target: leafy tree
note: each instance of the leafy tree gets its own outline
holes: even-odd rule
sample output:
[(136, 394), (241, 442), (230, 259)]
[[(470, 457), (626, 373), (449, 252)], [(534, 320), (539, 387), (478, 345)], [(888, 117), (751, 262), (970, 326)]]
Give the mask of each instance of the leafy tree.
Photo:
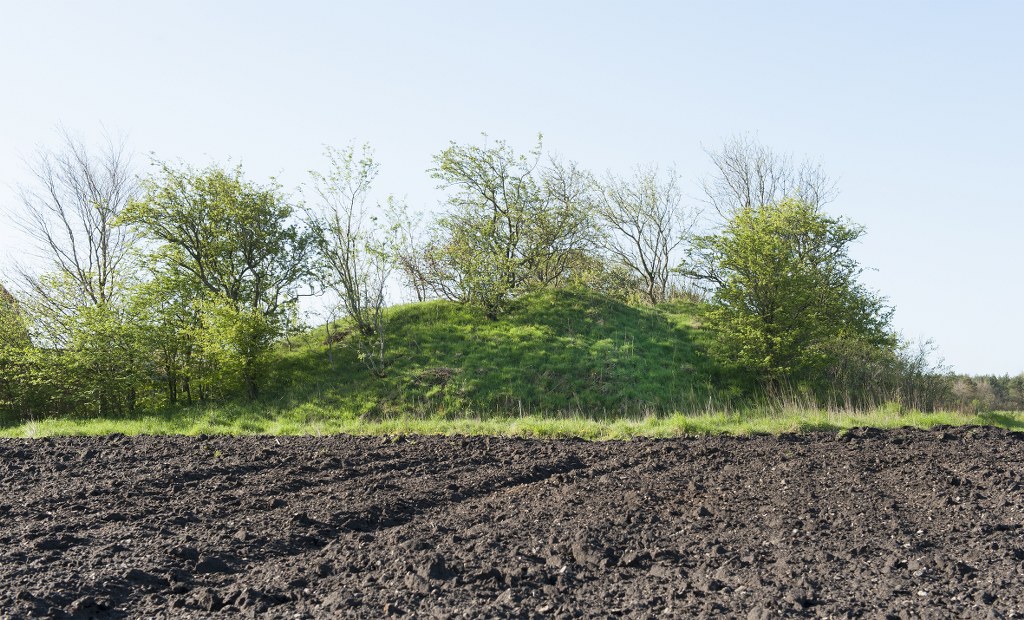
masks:
[(502, 140), (491, 146), (467, 146), (454, 143), (434, 158), (433, 177), (452, 192), (448, 200), (448, 213), (436, 222), (433, 239), (427, 246), (425, 262), (430, 286), (440, 295), (481, 306), (489, 317), (496, 317), (514, 295), (532, 287), (556, 285), (571, 274), (573, 266), (590, 246), (592, 223), (581, 198), (589, 182), (588, 176), (574, 166), (554, 161), (541, 168), (541, 142), (528, 155), (519, 155)]
[(534, 214), (529, 230), (531, 243), (530, 258), (526, 263), (530, 270), (531, 280), (535, 285), (555, 288), (575, 285), (589, 276), (596, 250), (597, 222), (593, 213), (593, 178), (591, 173), (581, 168), (574, 162), (550, 157), (547, 164), (540, 172), (543, 205)]
[(312, 186), (318, 204), (307, 211), (307, 220), (325, 283), (338, 293), (344, 311), (364, 336), (373, 334), (384, 303), (384, 289), (391, 265), (386, 259), (376, 217), (367, 203), (370, 190), (379, 172), (379, 166), (368, 146), (364, 146), (359, 157), (352, 147), (340, 150), (328, 147), (326, 153), (330, 166), (326, 174), (311, 170)]
[(271, 346), (281, 332), (281, 325), (257, 309), (239, 308), (224, 296), (207, 296), (197, 303), (200, 315), (200, 321), (189, 334), (194, 344), (190, 368), (191, 374), (201, 381), (209, 396), (223, 395), (226, 391), (223, 386), (244, 384), (251, 399), (258, 396), (257, 380), (265, 376), (269, 365)]
[(23, 382), (21, 375), (25, 350), (31, 346), (29, 333), (16, 299), (7, 290), (4, 286), (0, 285), (0, 411), (11, 411), (20, 410), (24, 403), (22, 394)]
[(135, 340), (139, 327), (133, 314), (126, 311), (126, 303), (136, 282), (137, 269), (134, 261), (135, 233), (117, 222), (137, 190), (130, 157), (123, 144), (108, 143), (106, 148), (93, 152), (65, 131), (61, 148), (40, 151), (29, 164), (35, 183), (18, 188), (21, 204), (14, 223), (33, 241), (43, 269), (37, 272), (18, 266), (22, 297), (17, 319), (31, 339), (20, 348), (6, 348), (8, 357), (18, 358), (8, 366), (17, 369), (23, 394), (36, 394), (23, 402), (53, 412), (69, 410), (107, 414), (133, 410), (144, 383), (140, 351)]
[(119, 304), (106, 303), (81, 309), (77, 316), (70, 345), (63, 352), (80, 385), (85, 388), (82, 405), (85, 410), (100, 416), (136, 412), (141, 392), (148, 382), (149, 357), (141, 338), (143, 327), (129, 312), (127, 307)]
[(4, 346), (26, 346), (30, 344), (30, 336), (16, 298), (0, 283), (0, 343)]
[[(196, 335), (203, 325), (199, 304), (203, 297), (203, 291), (192, 278), (165, 266), (156, 265), (153, 270), (155, 275), (138, 288), (131, 301), (131, 309), (141, 324), (145, 326), (141, 336), (145, 348), (149, 353), (153, 380), (163, 385), (166, 402), (176, 404), (181, 394), (190, 403), (203, 392), (202, 374), (198, 366)], [(193, 387), (198, 387), (198, 393), (194, 394)]]
[[(300, 295), (300, 286), (309, 273), (310, 242), (307, 234), (291, 221), (294, 209), (283, 196), (278, 185), (258, 186), (246, 180), (240, 167), (229, 170), (214, 166), (199, 170), (188, 167), (177, 169), (163, 162), (158, 174), (142, 183), (144, 195), (129, 206), (123, 219), (156, 245), (151, 260), (165, 273), (174, 273), (172, 280), (184, 283), (187, 289), (201, 291), (203, 302), (230, 309), (241, 333), (260, 334), (223, 344), (241, 356), (239, 364), (241, 379), (249, 396), (257, 398), (261, 376), (260, 360), (273, 340), (264, 336), (265, 326), (274, 334), (280, 334), (287, 323), (288, 314)], [(234, 330), (225, 328), (217, 332), (230, 340), (238, 335)]]
[(75, 409), (75, 404), (82, 391), (75, 381), (76, 374), (63, 351), (54, 347), (44, 348), (35, 346), (32, 341), (33, 333), (39, 328), (32, 316), (32, 303), (39, 299), (29, 295), (20, 301), (5, 289), (0, 286), (0, 412), (6, 411), (24, 419), (43, 413), (64, 413)]
[(405, 284), (413, 293), (417, 302), (427, 301), (431, 293), (430, 278), (425, 260), (426, 250), (422, 227), (423, 217), (421, 213), (410, 213), (404, 203), (392, 203), (386, 215), (389, 228), (393, 234), (389, 252)]
[(94, 305), (70, 306), (74, 311), (53, 322), (51, 302), (77, 299), (80, 292), (73, 278), (47, 275), (38, 279), (49, 295), (45, 301), (30, 294), (23, 303), (0, 310), (0, 381), (7, 406), (23, 415), (72, 413), (110, 415), (133, 412), (144, 395), (148, 381), (148, 356), (141, 342), (141, 324), (122, 304), (108, 301)]
[(808, 203), (787, 199), (780, 202), (739, 209), (718, 234), (696, 237), (692, 249), (693, 275), (712, 285), (714, 293), (708, 319), (720, 333), (726, 356), (768, 384), (777, 385), (785, 381), (814, 383), (836, 358), (835, 351), (840, 344), (862, 343), (873, 348), (893, 349), (897, 342), (889, 326), (892, 311), (883, 300), (857, 281), (863, 270), (849, 254), (849, 247), (864, 234), (864, 229), (841, 218), (830, 218)]

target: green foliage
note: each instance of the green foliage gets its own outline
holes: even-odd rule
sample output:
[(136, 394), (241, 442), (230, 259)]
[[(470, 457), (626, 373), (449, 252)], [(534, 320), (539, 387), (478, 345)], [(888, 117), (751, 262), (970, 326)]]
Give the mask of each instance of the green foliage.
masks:
[(24, 356), (26, 351), (31, 345), (28, 328), (15, 298), (0, 284), (0, 412), (11, 412), (22, 409), (25, 403)]
[(45, 415), (60, 415), (72, 412), (75, 392), (65, 383), (60, 380), (64, 378), (60, 357), (56, 352), (41, 350), (30, 346), (14, 347), (6, 345), (0, 348), (0, 413), (5, 417), (15, 420), (23, 420)]
[(0, 407), (20, 417), (73, 413), (100, 415), (120, 414), (135, 411), (147, 383), (148, 356), (140, 337), (142, 326), (128, 309), (115, 300), (77, 305), (70, 303), (81, 298), (75, 279), (57, 274), (46, 274), (37, 280), (36, 295), (29, 298), (25, 304), (3, 304), (0, 314)]
[(6, 288), (0, 285), (0, 347), (6, 348), (26, 346), (30, 344), (30, 337), (28, 327), (25, 322), (24, 317), (14, 296), (9, 293)]
[(66, 372), (70, 372), (81, 387), (85, 412), (105, 416), (113, 412), (133, 413), (138, 405), (138, 396), (148, 377), (148, 355), (141, 338), (143, 327), (124, 310), (111, 303), (82, 307), (77, 314), (70, 344), (62, 353), (67, 367)]
[[(165, 360), (176, 359), (183, 338), (167, 332), (167, 326), (186, 324), (203, 355), (192, 368), (201, 370), (204, 378), (218, 380), (239, 375), (250, 398), (256, 398), (265, 366), (262, 361), (274, 337), (284, 332), (298, 297), (300, 284), (308, 276), (311, 245), (307, 234), (290, 221), (294, 211), (275, 183), (262, 188), (244, 179), (240, 166), (230, 171), (214, 166), (199, 171), (188, 167), (177, 169), (162, 163), (158, 175), (143, 183), (143, 198), (132, 202), (122, 218), (156, 245), (150, 259), (160, 293), (155, 296), (166, 310), (157, 311), (162, 334), (171, 341), (162, 349)], [(167, 367), (164, 373), (176, 377), (179, 369)]]
[(197, 302), (200, 320), (190, 334), (195, 344), (193, 367), (193, 380), (200, 381), (211, 390), (214, 396), (223, 394), (224, 386), (245, 385), (249, 398), (256, 398), (259, 394), (259, 386), (256, 380), (266, 376), (271, 357), (271, 346), (279, 334), (280, 327), (271, 322), (264, 313), (251, 309), (239, 309), (225, 297), (209, 297)]
[(636, 308), (588, 291), (544, 290), (527, 294), (511, 302), (503, 316), (491, 320), (481, 308), (441, 300), (391, 308), (391, 365), (387, 378), (378, 378), (361, 366), (353, 350), (342, 348), (329, 357), (322, 329), (311, 334), (304, 345), (281, 351), (268, 390), (280, 395), (286, 407), (315, 405), (346, 415), (390, 416), (404, 414), (427, 416), (498, 415), (504, 413), (570, 414), (574, 412), (606, 416), (704, 408), (712, 397), (722, 402), (738, 396), (743, 388), (733, 383), (706, 354), (706, 332), (693, 327), (694, 306), (683, 304), (661, 308)]
[(307, 210), (307, 220), (316, 251), (315, 260), (320, 281), (338, 293), (344, 314), (354, 322), (361, 333), (368, 336), (375, 331), (375, 314), (379, 314), (384, 305), (383, 290), (388, 271), (381, 231), (367, 204), (368, 194), (379, 172), (379, 166), (368, 146), (364, 146), (358, 158), (354, 148), (326, 149), (329, 167), (326, 173), (311, 172), (313, 188), (320, 208)]
[(143, 198), (132, 202), (122, 220), (138, 228), (145, 237), (160, 244), (153, 255), (157, 263), (192, 279), (207, 292), (221, 295), (238, 310), (247, 309), (260, 312), (271, 320), (278, 320), (297, 297), (297, 289), (308, 273), (309, 239), (291, 220), (294, 210), (281, 193), (279, 185), (259, 186), (245, 180), (241, 168), (227, 170), (214, 166), (199, 171), (189, 168), (176, 169), (162, 163), (159, 175), (143, 182)]
[(202, 390), (201, 358), (196, 355), (196, 334), (202, 326), (198, 302), (202, 300), (202, 292), (191, 278), (180, 277), (180, 272), (168, 269), (163, 270), (157, 269), (155, 275), (136, 289), (130, 303), (131, 310), (145, 328), (141, 334), (144, 348), (149, 352), (150, 363), (153, 367), (152, 381), (162, 387), (166, 402), (173, 404), (178, 403), (179, 393), (183, 393), (190, 403), (193, 397), (193, 385)]
[(855, 349), (893, 350), (897, 342), (888, 325), (892, 312), (881, 299), (858, 282), (862, 269), (849, 255), (849, 248), (865, 231), (843, 219), (829, 217), (808, 204), (786, 199), (779, 203), (739, 209), (719, 234), (696, 237), (691, 256), (696, 276), (714, 284), (713, 305), (705, 318), (718, 331), (723, 359), (729, 359), (764, 382), (776, 386), (786, 382), (806, 383), (817, 389), (827, 370), (840, 358)]
[(1017, 411), (1024, 411), (1024, 374), (1013, 376), (998, 376), (990, 375), (974, 377), (958, 376), (952, 378), (946, 405), (970, 412)]
[(450, 299), (471, 303), (483, 308), (488, 317), (495, 318), (505, 310), (509, 301), (527, 289), (562, 284), (585, 258), (592, 234), (592, 222), (582, 202), (590, 178), (573, 165), (554, 162), (546, 168), (540, 168), (541, 143), (526, 156), (517, 154), (502, 140), (483, 147), (453, 144), (434, 158), (432, 176), (453, 192), (448, 201), (448, 213), (437, 221), (435, 235), (426, 252), (427, 278), (435, 292)]
[[(485, 146), (452, 144), (436, 156), (431, 174), (448, 192), (447, 209), (425, 232), (393, 201), (371, 208), (367, 197), (379, 169), (369, 149), (328, 150), (329, 171), (312, 176), (318, 202), (301, 224), (279, 184), (255, 185), (238, 168), (158, 166), (156, 174), (141, 184), (142, 196), (121, 208), (134, 189), (121, 172), (111, 178), (105, 210), (89, 195), (63, 192), (72, 178), (40, 177), (51, 190), (30, 194), (38, 240), (57, 257), (48, 273), (26, 274), (17, 300), (0, 287), (0, 411), (19, 419), (82, 414), (107, 418), (199, 406), (202, 411), (271, 411), (251, 428), (267, 428), (278, 415), (357, 420), (532, 416), (653, 416), (758, 402), (766, 386), (778, 403), (793, 397), (853, 409), (891, 401), (898, 410), (949, 405), (981, 411), (1019, 400), (1015, 385), (996, 379), (950, 382), (926, 352), (900, 343), (890, 329), (891, 308), (859, 282), (862, 269), (848, 254), (864, 228), (817, 210), (832, 194), (832, 185), (815, 166), (794, 167), (761, 147), (741, 141), (713, 159), (722, 176), (706, 188), (714, 206), (729, 219), (718, 232), (694, 238), (688, 263), (679, 257), (695, 220), (683, 207), (677, 176), (640, 168), (631, 180), (609, 175), (602, 185), (574, 164), (542, 158), (541, 144), (523, 156), (500, 140)], [(321, 291), (333, 288), (341, 302), (340, 322), (298, 336), (298, 302), (304, 284)], [(422, 304), (388, 308), (389, 276), (396, 265)], [(710, 283), (711, 306), (686, 295), (679, 275)], [(78, 198), (71, 214), (52, 201), (64, 195)], [(149, 252), (141, 259), (137, 238)], [(122, 165), (113, 152), (108, 165)]]

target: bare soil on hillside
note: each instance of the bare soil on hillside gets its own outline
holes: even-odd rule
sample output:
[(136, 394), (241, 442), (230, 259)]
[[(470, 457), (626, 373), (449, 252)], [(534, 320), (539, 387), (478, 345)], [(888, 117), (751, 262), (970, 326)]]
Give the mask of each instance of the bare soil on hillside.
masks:
[(411, 617), (887, 617), (1024, 617), (1024, 435), (990, 428), (948, 428), (739, 438), (713, 437), (594, 443), (581, 441), (480, 438), (226, 437), (111, 437), (0, 441), (0, 618)]

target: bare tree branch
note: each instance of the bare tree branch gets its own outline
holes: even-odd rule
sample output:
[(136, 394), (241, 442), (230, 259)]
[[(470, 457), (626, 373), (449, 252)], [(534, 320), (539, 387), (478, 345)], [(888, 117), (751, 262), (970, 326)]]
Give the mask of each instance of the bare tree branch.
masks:
[(825, 173), (820, 165), (806, 160), (795, 164), (790, 155), (776, 153), (749, 135), (739, 135), (730, 139), (718, 150), (704, 149), (717, 169), (714, 174), (704, 179), (702, 184), (707, 201), (721, 217), (727, 218), (742, 208), (755, 208), (762, 205), (777, 204), (785, 198), (793, 198), (818, 209), (835, 199), (838, 193), (835, 182)]
[[(137, 191), (136, 180), (124, 141), (109, 141), (99, 152), (90, 152), (83, 143), (62, 128), (62, 146), (55, 150), (41, 149), (29, 166), (35, 180), (34, 184), (18, 188), (21, 206), (15, 225), (34, 242), (36, 255), (47, 263), (46, 271), (70, 280), (81, 299), (62, 301), (78, 305), (101, 305), (114, 299), (122, 290), (132, 271), (125, 266), (136, 238), (130, 228), (116, 223), (119, 217)], [(24, 284), (38, 295), (43, 283), (29, 268), (18, 267)]]
[(694, 226), (698, 213), (682, 206), (678, 174), (671, 170), (663, 176), (656, 167), (637, 167), (632, 178), (621, 178), (610, 174), (600, 184), (597, 211), (605, 233), (601, 240), (602, 247), (618, 262), (640, 277), (644, 284), (644, 295), (650, 303), (658, 303), (667, 299), (671, 276), (680, 261), (677, 252)]

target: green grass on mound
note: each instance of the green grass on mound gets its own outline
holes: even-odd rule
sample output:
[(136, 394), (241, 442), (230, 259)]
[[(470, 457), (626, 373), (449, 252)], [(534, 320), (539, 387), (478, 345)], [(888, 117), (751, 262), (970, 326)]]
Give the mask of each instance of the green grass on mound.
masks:
[(494, 322), (473, 308), (439, 300), (390, 308), (387, 376), (379, 377), (367, 370), (346, 340), (327, 346), (325, 328), (316, 329), (277, 347), (263, 398), (256, 402), (241, 400), (176, 407), (126, 418), (55, 418), (0, 424), (0, 436), (19, 437), (90, 434), (471, 434), (602, 439), (693, 434), (744, 434), (818, 430), (834, 431), (861, 426), (881, 427), (986, 424), (1024, 430), (1024, 414), (1004, 413), (977, 415), (950, 413), (925, 414), (890, 406), (862, 413), (824, 411), (795, 404), (742, 401), (749, 388), (738, 373), (715, 363), (707, 352), (714, 334), (700, 327), (700, 306), (690, 303), (667, 304), (656, 308), (633, 307), (593, 293), (562, 291), (538, 292), (518, 300), (507, 314)]
[(440, 300), (397, 307), (391, 310), (387, 353), (391, 362), (385, 378), (377, 377), (364, 368), (353, 349), (343, 341), (327, 351), (325, 330), (319, 328), (283, 347), (267, 392), (272, 395), (267, 401), (284, 411), (306, 406), (332, 410), (336, 415), (383, 419), (400, 415), (425, 416), (486, 417), (508, 415), (586, 415), (596, 417), (657, 414), (708, 409), (709, 400), (719, 404), (741, 393), (741, 383), (713, 363), (705, 350), (711, 335), (698, 327), (698, 307), (683, 303), (656, 308), (636, 308), (590, 292), (544, 291), (521, 298), (502, 319), (490, 320), (474, 308)]

